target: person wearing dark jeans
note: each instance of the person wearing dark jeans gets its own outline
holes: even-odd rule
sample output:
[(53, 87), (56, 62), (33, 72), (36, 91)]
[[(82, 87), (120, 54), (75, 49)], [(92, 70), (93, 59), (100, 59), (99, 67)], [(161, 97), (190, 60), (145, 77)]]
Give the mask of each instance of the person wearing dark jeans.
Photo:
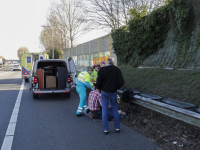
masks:
[(102, 110), (102, 119), (103, 123), (104, 133), (107, 134), (109, 133), (108, 120), (108, 108), (109, 100), (112, 106), (113, 115), (114, 115), (115, 130), (118, 134), (120, 131), (120, 121), (118, 112), (117, 95), (117, 89), (121, 88), (123, 86), (124, 82), (124, 80), (120, 69), (115, 66), (114, 65), (114, 58), (110, 57), (107, 60), (106, 65), (105, 67), (101, 67), (98, 73), (98, 77), (97, 79), (96, 86), (98, 90), (101, 90), (101, 94)]
[[(101, 95), (100, 91), (96, 90), (95, 91), (91, 91), (89, 95), (88, 102), (88, 107), (90, 111), (95, 117), (95, 119), (102, 119), (102, 108)], [(111, 105), (108, 104), (107, 106), (108, 108), (108, 113), (107, 117), (109, 118), (107, 118), (109, 121), (113, 119), (113, 112), (112, 110)], [(120, 117), (119, 115), (118, 113), (118, 117)]]

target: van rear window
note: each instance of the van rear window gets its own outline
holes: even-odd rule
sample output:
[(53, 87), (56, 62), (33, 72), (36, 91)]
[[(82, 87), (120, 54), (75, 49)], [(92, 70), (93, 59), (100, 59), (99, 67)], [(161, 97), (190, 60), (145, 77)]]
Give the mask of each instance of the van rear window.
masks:
[(27, 63), (31, 63), (31, 57), (27, 57)]
[(48, 62), (39, 62), (37, 68), (37, 69), (42, 68), (48, 67), (51, 66), (55, 68), (58, 67), (66, 67), (66, 66), (65, 62), (54, 62), (56, 61), (52, 62), (50, 61)]

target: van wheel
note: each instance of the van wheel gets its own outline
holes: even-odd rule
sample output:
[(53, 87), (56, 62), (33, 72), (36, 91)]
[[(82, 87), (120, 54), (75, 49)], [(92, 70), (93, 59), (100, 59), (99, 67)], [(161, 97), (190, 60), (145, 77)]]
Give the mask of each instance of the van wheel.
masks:
[(68, 98), (70, 98), (70, 93), (65, 93), (65, 97)]
[(33, 93), (33, 99), (38, 99), (38, 94)]

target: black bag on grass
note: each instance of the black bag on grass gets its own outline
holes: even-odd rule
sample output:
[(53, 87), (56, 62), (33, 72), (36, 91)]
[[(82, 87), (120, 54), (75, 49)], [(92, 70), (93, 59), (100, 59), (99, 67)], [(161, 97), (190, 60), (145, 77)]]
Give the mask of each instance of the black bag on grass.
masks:
[(124, 103), (128, 103), (133, 97), (134, 93), (131, 89), (128, 89), (122, 93), (122, 100)]

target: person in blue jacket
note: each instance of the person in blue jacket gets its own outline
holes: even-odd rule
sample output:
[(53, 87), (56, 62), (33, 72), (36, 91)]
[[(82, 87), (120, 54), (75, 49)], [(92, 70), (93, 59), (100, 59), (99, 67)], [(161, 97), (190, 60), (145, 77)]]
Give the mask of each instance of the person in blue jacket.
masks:
[(83, 108), (85, 109), (86, 113), (89, 113), (89, 110), (87, 106), (86, 99), (86, 86), (91, 89), (94, 90), (90, 84), (89, 81), (90, 83), (90, 76), (92, 73), (94, 69), (92, 67), (88, 66), (87, 69), (87, 71), (84, 71), (79, 74), (77, 78), (76, 85), (76, 90), (78, 93), (80, 98), (80, 102), (78, 108), (76, 112), (77, 117), (81, 116), (85, 116), (84, 115), (82, 112)]

